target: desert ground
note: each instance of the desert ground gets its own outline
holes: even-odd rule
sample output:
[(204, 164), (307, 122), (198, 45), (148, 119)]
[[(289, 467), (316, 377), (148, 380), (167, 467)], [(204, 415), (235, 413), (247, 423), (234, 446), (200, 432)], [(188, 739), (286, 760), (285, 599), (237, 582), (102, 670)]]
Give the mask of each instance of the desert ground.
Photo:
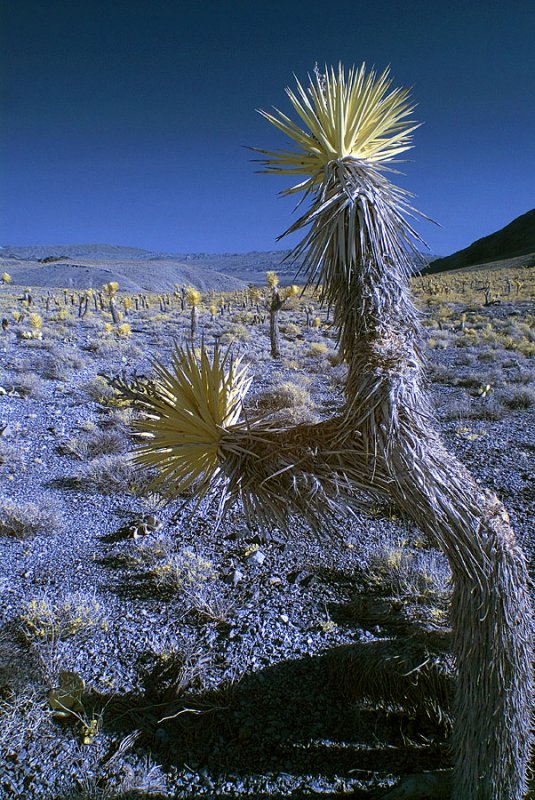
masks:
[[(199, 276), (200, 299), (187, 290), (199, 265), (165, 267), (157, 292), (139, 253), (131, 254), (130, 272), (112, 259), (77, 264), (73, 253), (44, 264), (42, 252), (3, 259), (4, 282), (0, 284), (0, 577), (0, 799), (101, 800), (136, 798), (205, 798), (428, 797), (449, 777), (449, 696), (456, 677), (448, 648), (449, 571), (445, 560), (394, 507), (375, 505), (353, 518), (340, 518), (335, 530), (312, 534), (296, 519), (292, 536), (246, 525), (238, 505), (216, 526), (216, 498), (208, 497), (197, 507), (193, 496), (169, 500), (151, 490), (151, 475), (132, 464), (141, 413), (108, 382), (114, 376), (152, 376), (154, 358), (167, 364), (176, 345), (229, 346), (254, 376), (244, 409), (250, 418), (268, 414), (277, 426), (327, 417), (340, 406), (345, 367), (337, 358), (335, 330), (316, 293), (290, 294), (280, 314), (281, 358), (270, 357), (268, 289), (259, 276), (266, 263), (255, 264), (256, 288), (249, 274)], [(458, 271), (412, 281), (421, 316), (429, 388), (444, 441), (481, 483), (494, 490), (505, 503), (533, 570), (535, 554), (533, 472), (535, 445), (535, 267), (494, 265), (493, 269)], [(192, 304), (199, 321), (192, 339)]]

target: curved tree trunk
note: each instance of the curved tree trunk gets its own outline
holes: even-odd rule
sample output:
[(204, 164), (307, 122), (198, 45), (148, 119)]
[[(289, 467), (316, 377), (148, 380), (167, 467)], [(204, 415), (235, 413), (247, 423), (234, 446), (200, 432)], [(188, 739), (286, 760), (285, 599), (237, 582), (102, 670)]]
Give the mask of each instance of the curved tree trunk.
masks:
[(495, 495), (479, 487), (466, 469), (445, 450), (436, 432), (420, 384), (419, 358), (411, 344), (412, 336), (398, 336), (390, 334), (363, 342), (351, 366), (348, 382), (348, 414), (357, 416), (370, 402), (370, 382), (377, 402), (375, 410), (367, 414), (359, 427), (363, 440), (373, 442), (375, 451), (382, 454), (384, 468), (391, 481), (389, 488), (393, 500), (447, 556), (452, 574), (451, 618), (457, 674), (457, 686), (454, 707), (454, 799), (461, 800), (509, 800), (521, 798), (526, 790), (525, 775), (529, 763), (532, 690), (531, 652), (532, 620), (528, 575), (524, 556), (516, 541), (505, 508)]

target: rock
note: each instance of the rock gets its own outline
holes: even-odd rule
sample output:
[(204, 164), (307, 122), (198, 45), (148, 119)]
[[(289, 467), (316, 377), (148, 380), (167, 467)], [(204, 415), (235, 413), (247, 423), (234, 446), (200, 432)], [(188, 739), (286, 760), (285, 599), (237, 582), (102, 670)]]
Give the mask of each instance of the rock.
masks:
[(264, 562), (266, 557), (264, 553), (259, 550), (255, 550), (247, 559), (247, 563), (251, 565), (261, 566)]

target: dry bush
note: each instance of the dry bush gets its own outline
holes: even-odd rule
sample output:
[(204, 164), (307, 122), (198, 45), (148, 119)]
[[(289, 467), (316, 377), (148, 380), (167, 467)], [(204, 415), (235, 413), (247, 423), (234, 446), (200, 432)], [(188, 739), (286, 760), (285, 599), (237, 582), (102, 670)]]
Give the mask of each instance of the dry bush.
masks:
[(117, 391), (111, 387), (105, 378), (100, 375), (96, 375), (94, 378), (80, 385), (80, 389), (84, 394), (88, 395), (91, 400), (103, 405), (117, 403)]
[(401, 541), (382, 544), (372, 554), (368, 564), (367, 577), (371, 583), (387, 593), (399, 597), (411, 597), (437, 601), (445, 600), (449, 595), (450, 572), (445, 557), (438, 551), (434, 550), (410, 547), (406, 541)]
[(502, 404), (511, 410), (525, 410), (531, 408), (535, 405), (535, 389), (528, 386), (521, 388), (514, 388), (509, 386), (507, 390), (503, 390), (500, 394), (500, 399)]
[(0, 535), (6, 535), (21, 539), (25, 539), (39, 533), (48, 532), (59, 527), (61, 521), (61, 517), (58, 512), (43, 508), (35, 503), (2, 499), (0, 503)]
[(255, 398), (256, 409), (262, 415), (268, 415), (293, 422), (311, 422), (316, 421), (317, 417), (314, 413), (314, 404), (312, 398), (303, 381), (299, 383), (291, 381), (286, 381), (262, 393)]
[(54, 643), (76, 636), (83, 639), (90, 637), (97, 630), (107, 631), (108, 626), (102, 605), (93, 594), (85, 592), (75, 592), (58, 599), (54, 598), (47, 594), (43, 594), (23, 603), (19, 617), (19, 624), (20, 630), (26, 642), (30, 644), (42, 643), (47, 644)]
[(41, 370), (42, 377), (52, 380), (64, 380), (71, 371), (81, 369), (84, 364), (83, 359), (74, 351), (65, 349), (61, 349), (55, 346), (50, 351), (48, 359), (45, 362)]
[(124, 455), (104, 455), (93, 459), (78, 472), (76, 478), (81, 487), (88, 491), (110, 495), (119, 492), (127, 492), (135, 490), (139, 487), (138, 473), (129, 457)]
[(45, 735), (54, 736), (52, 717), (43, 702), (42, 692), (36, 689), (28, 688), (16, 693), (4, 695), (0, 700), (0, 717), (2, 721), (0, 728), (0, 750), (5, 758), (9, 757), (18, 759), (30, 740)]
[(217, 575), (212, 562), (188, 549), (172, 554), (154, 566), (151, 571), (156, 584), (160, 587), (177, 592), (188, 607), (202, 615), (218, 622), (227, 622), (231, 608), (230, 603), (222, 596), (217, 580)]
[(15, 390), (23, 397), (30, 397), (37, 399), (42, 396), (44, 388), (44, 383), (41, 377), (33, 372), (19, 372), (12, 381), (12, 384)]
[(72, 456), (81, 460), (92, 459), (101, 456), (115, 454), (124, 453), (128, 445), (124, 430), (113, 428), (109, 430), (102, 430), (96, 429), (89, 432), (84, 436), (77, 436), (73, 437), (60, 444), (59, 448), (62, 453)]
[(0, 467), (5, 466), (10, 472), (14, 472), (19, 467), (22, 462), (22, 454), (16, 446), (0, 438)]

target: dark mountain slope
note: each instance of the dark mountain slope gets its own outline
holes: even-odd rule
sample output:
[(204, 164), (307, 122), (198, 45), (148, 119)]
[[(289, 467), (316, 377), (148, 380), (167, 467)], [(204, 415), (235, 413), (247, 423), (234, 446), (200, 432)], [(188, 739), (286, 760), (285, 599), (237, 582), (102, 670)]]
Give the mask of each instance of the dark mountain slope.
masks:
[(477, 264), (482, 264), (511, 258), (535, 252), (535, 209), (532, 209), (514, 220), (502, 229), (495, 232), (474, 242), (470, 246), (451, 255), (431, 262), (424, 273), (429, 274), (468, 267)]

